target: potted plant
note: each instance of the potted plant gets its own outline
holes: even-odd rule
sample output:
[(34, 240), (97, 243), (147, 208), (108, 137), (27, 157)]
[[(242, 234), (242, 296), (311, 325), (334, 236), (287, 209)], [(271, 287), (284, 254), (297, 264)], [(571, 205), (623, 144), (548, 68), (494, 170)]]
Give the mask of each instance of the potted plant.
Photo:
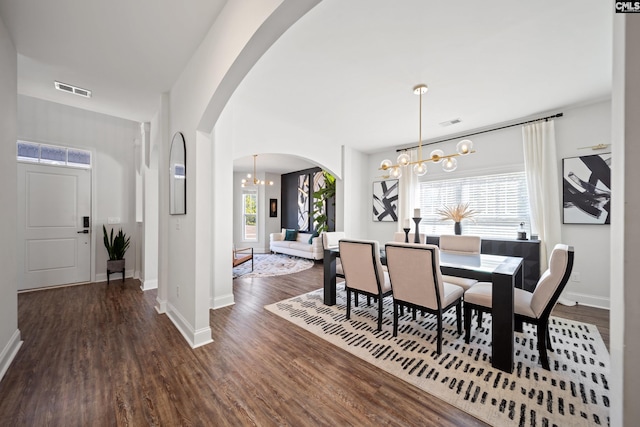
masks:
[[(109, 255), (109, 259), (107, 262), (107, 277), (111, 273), (120, 271), (124, 272), (125, 269), (125, 260), (124, 256), (130, 244), (130, 237), (127, 237), (121, 228), (118, 233), (114, 236), (114, 231), (112, 228), (110, 234), (108, 234), (105, 226), (103, 224), (104, 243)], [(124, 278), (124, 273), (123, 274), (123, 280)]]
[(316, 232), (319, 234), (330, 230), (329, 223), (330, 219), (328, 215), (328, 209), (327, 202), (334, 200), (336, 189), (336, 178), (328, 172), (323, 170), (322, 172), (324, 176), (324, 185), (317, 191), (313, 192), (313, 218)]
[(436, 210), (436, 213), (440, 215), (442, 221), (450, 219), (454, 221), (454, 232), (457, 236), (461, 234), (461, 224), (460, 224), (463, 219), (469, 219), (473, 220), (474, 215), (477, 214), (475, 210), (469, 208), (469, 203), (462, 203), (452, 206), (444, 206), (441, 208)]

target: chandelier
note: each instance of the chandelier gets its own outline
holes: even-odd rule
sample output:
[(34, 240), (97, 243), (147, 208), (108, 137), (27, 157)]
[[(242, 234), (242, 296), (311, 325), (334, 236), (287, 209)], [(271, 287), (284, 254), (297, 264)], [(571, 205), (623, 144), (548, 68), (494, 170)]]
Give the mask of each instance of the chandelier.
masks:
[(404, 167), (413, 165), (413, 173), (417, 176), (424, 176), (427, 172), (427, 162), (442, 163), (442, 167), (445, 172), (453, 172), (457, 167), (457, 161), (456, 157), (474, 153), (472, 141), (467, 139), (459, 141), (456, 147), (456, 153), (445, 155), (444, 150), (437, 149), (432, 151), (429, 158), (423, 159), (422, 156), (422, 95), (426, 93), (429, 88), (424, 83), (413, 87), (414, 94), (419, 95), (419, 133), (418, 160), (412, 162), (409, 154), (405, 151), (398, 156), (396, 164), (387, 159), (382, 161), (379, 169), (385, 171), (389, 171), (389, 177), (398, 178), (402, 176), (402, 171)]
[(274, 185), (273, 181), (266, 182), (257, 178), (256, 171), (256, 163), (257, 155), (253, 155), (253, 176), (251, 173), (247, 174), (247, 178), (243, 178), (241, 181), (241, 187), (246, 187), (253, 186), (264, 185), (268, 183), (268, 185)]

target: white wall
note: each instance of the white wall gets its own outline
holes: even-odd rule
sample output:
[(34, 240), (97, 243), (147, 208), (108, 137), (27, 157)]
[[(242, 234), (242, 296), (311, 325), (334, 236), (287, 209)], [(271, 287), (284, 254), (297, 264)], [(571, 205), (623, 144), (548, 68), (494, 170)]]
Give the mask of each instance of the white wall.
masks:
[[(169, 99), (169, 135), (179, 131), (184, 133), (187, 145), (187, 215), (168, 217), (165, 229), (162, 217), (160, 234), (167, 233), (167, 239), (160, 241), (160, 264), (167, 263), (168, 268), (159, 272), (167, 277), (159, 279), (159, 286), (166, 285), (168, 289), (158, 291), (167, 294), (166, 312), (190, 344), (195, 347), (211, 342), (208, 307), (217, 305), (214, 301), (232, 299), (232, 283), (229, 263), (233, 234), (230, 225), (232, 218), (232, 185), (227, 181), (233, 177), (229, 153), (234, 144), (223, 131), (214, 130), (220, 113), (238, 84), (257, 60), (286, 29), (318, 1), (271, 0), (267, 1), (239, 0), (227, 3), (198, 48), (171, 89)], [(167, 191), (166, 184), (161, 181), (160, 193)]]
[(342, 204), (341, 209), (336, 212), (338, 223), (338, 218), (342, 217), (343, 230), (348, 238), (363, 239), (374, 239), (369, 233), (368, 224), (372, 217), (371, 194), (371, 182), (367, 177), (368, 156), (360, 151), (346, 146), (342, 148), (343, 156), (343, 168), (342, 172), (343, 180), (336, 190), (338, 197), (342, 191)]
[(17, 192), (16, 139), (17, 105), (17, 53), (3, 22), (0, 17), (0, 192), (1, 196), (0, 211), (0, 234), (6, 239), (0, 247), (0, 270), (2, 274), (0, 281), (0, 380), (1, 380), (22, 343), (17, 322), (17, 264), (15, 248), (11, 243), (16, 237), (17, 220), (16, 216)]
[[(580, 281), (569, 281), (563, 295), (567, 298), (589, 305), (605, 308), (610, 308), (610, 259), (611, 225), (595, 225), (563, 224), (561, 228), (562, 242), (574, 246), (576, 256), (574, 261), (573, 274), (579, 273)], [(564, 110), (564, 117), (557, 120), (555, 124), (558, 159), (611, 152), (611, 148), (598, 151), (577, 148), (602, 143), (611, 144), (611, 100), (601, 102), (577, 108)], [(558, 177), (563, 177), (561, 168)], [(560, 187), (560, 197), (562, 197), (562, 187)]]
[(640, 208), (640, 193), (637, 189), (637, 184), (640, 180), (640, 169), (637, 164), (640, 154), (640, 120), (640, 87), (637, 77), (640, 73), (640, 52), (637, 47), (637, 42), (640, 38), (640, 19), (633, 15), (614, 14), (612, 112), (612, 200), (611, 285), (610, 343), (611, 361), (611, 426), (636, 426), (640, 417), (640, 406), (637, 401), (640, 390), (640, 375), (637, 365), (640, 343), (637, 332), (640, 328), (640, 311), (637, 306), (640, 301), (640, 288), (638, 284), (640, 265), (638, 261), (640, 226), (638, 215)]
[[(561, 226), (562, 242), (574, 246), (576, 257), (573, 271), (579, 273), (580, 282), (570, 281), (563, 296), (585, 304), (609, 309), (609, 275), (610, 225), (586, 225), (568, 224)], [(428, 164), (429, 170), (422, 180), (438, 180), (456, 177), (524, 170), (521, 127), (517, 126), (471, 137), (477, 152), (466, 157), (458, 157), (458, 169), (451, 173), (445, 173), (439, 165)], [(602, 143), (609, 143), (611, 127), (610, 113), (611, 105), (610, 100), (578, 107), (562, 109), (564, 116), (555, 120), (558, 167), (558, 175), (562, 177), (562, 158), (593, 154), (592, 150), (581, 150), (577, 148)], [(365, 219), (368, 226), (367, 235), (381, 243), (392, 239), (394, 231), (399, 231), (402, 224), (402, 219), (397, 223), (373, 222), (370, 213)], [(361, 190), (370, 195), (367, 204), (371, 204), (371, 182), (380, 180), (381, 171), (376, 168), (385, 157), (395, 162), (398, 153), (393, 150), (385, 152), (370, 155), (368, 161), (369, 182)], [(447, 153), (455, 152), (455, 146), (460, 139), (423, 147), (423, 158), (428, 156), (433, 149), (440, 148)], [(562, 201), (557, 200), (558, 211), (561, 211)], [(562, 183), (558, 183), (561, 196)]]
[[(139, 123), (21, 95), (18, 98), (17, 139), (86, 149), (93, 152), (92, 191), (92, 205), (95, 209), (91, 219), (92, 242), (95, 253), (92, 269), (92, 281), (106, 281), (106, 264), (108, 254), (102, 242), (102, 225), (106, 224), (108, 232), (111, 226), (117, 230), (121, 227), (126, 234), (131, 237), (131, 244), (126, 256), (126, 275), (130, 277), (134, 275), (136, 260), (139, 255), (138, 232), (135, 220), (135, 139), (141, 140)], [(120, 217), (120, 224), (107, 225), (108, 217)]]

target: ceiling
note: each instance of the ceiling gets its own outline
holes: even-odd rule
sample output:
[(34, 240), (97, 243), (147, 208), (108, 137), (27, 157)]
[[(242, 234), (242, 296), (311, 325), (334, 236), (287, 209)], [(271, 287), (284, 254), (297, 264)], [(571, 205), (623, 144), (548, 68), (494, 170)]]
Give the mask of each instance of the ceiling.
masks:
[[(430, 87), (424, 99), (423, 140), (433, 139), (552, 112), (611, 96), (612, 6), (600, 0), (541, 0), (534, 2), (499, 0), (444, 2), (432, 0), (325, 0), (291, 27), (255, 65), (233, 95), (234, 111), (248, 110), (338, 144), (347, 144), (366, 153), (415, 144), (418, 139), (418, 99), (412, 92), (413, 86), (423, 82)], [(112, 1), (107, 3), (97, 0), (44, 2), (40, 0), (0, 0), (0, 13), (14, 40), (18, 51), (19, 93), (139, 121), (147, 121), (154, 115), (159, 94), (169, 90), (225, 2), (201, 0), (179, 3), (167, 0)], [(283, 173), (314, 166), (303, 159), (261, 155), (258, 161), (258, 171)], [(88, 100), (53, 90), (54, 79), (95, 91), (92, 99)], [(240, 172), (252, 170), (252, 157), (236, 160), (233, 167)], [(460, 124), (444, 127), (438, 123), (460, 118)]]

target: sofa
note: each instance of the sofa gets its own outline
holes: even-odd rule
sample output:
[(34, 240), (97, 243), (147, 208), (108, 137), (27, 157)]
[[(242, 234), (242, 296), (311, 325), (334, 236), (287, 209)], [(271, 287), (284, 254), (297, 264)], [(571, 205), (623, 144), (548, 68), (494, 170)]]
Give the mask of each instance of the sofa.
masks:
[(270, 233), (270, 251), (273, 253), (279, 253), (301, 257), (315, 260), (319, 260), (323, 259), (324, 251), (321, 237), (316, 237), (309, 233), (305, 233), (297, 232), (295, 236), (295, 240), (285, 240), (287, 229), (282, 229), (282, 231), (278, 233)]

